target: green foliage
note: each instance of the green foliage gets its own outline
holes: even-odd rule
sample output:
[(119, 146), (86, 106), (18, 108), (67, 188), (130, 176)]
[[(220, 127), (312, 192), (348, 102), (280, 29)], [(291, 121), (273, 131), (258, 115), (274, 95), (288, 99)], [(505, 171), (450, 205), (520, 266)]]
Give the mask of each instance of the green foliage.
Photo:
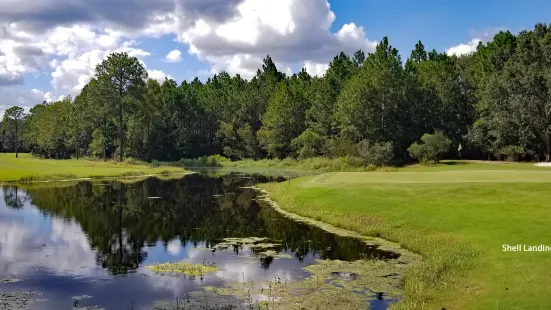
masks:
[(14, 150), (16, 145), (43, 157), (58, 158), (96, 156), (107, 160), (116, 156), (121, 160), (125, 154), (140, 160), (176, 161), (182, 158), (197, 158), (219, 154), (234, 160), (295, 157), (300, 158), (357, 156), (356, 144), (363, 140), (379, 143), (392, 142), (395, 163), (407, 162), (408, 147), (425, 133), (440, 131), (450, 139), (453, 145), (466, 144), (461, 157), (473, 159), (551, 160), (551, 31), (547, 25), (537, 24), (532, 31), (524, 31), (516, 36), (508, 32), (501, 32), (485, 44), (480, 44), (474, 53), (458, 57), (426, 49), (422, 42), (418, 42), (404, 65), (397, 50), (384, 38), (371, 55), (358, 51), (353, 56), (340, 53), (331, 62), (326, 73), (320, 77), (311, 77), (304, 69), (288, 77), (279, 71), (271, 57), (267, 56), (254, 77), (248, 80), (222, 72), (202, 82), (198, 78), (178, 84), (168, 79), (161, 83), (147, 78), (145, 70), (136, 59), (123, 53), (112, 54), (97, 67), (96, 75), (75, 99), (68, 98), (57, 103), (39, 104), (17, 122), (22, 128), (15, 139), (13, 118), (4, 119), (0, 131), (0, 147), (4, 150)]
[(364, 165), (387, 166), (391, 164), (393, 160), (394, 156), (393, 151), (393, 146), (391, 142), (381, 143), (372, 142), (365, 140), (359, 142), (357, 147), (359, 156), (363, 159)]
[(332, 157), (336, 158), (350, 156), (358, 156), (356, 145), (352, 140), (344, 138), (335, 138), (329, 141), (329, 152)]
[(498, 154), (504, 156), (507, 161), (516, 161), (524, 155), (526, 155), (526, 151), (523, 147), (516, 145), (510, 145), (502, 148), (498, 151)]
[(307, 158), (319, 156), (324, 153), (327, 142), (325, 138), (319, 135), (311, 129), (307, 129), (298, 137), (293, 140), (291, 145), (296, 154), (298, 158), (302, 159)]
[(131, 57), (124, 53), (114, 53), (96, 67), (96, 78), (101, 81), (103, 86), (116, 97), (116, 105), (115, 112), (118, 117), (119, 141), (119, 160), (122, 162), (124, 158), (124, 124), (123, 119), (125, 112), (125, 106), (133, 103), (143, 89), (144, 82), (148, 77), (147, 72), (136, 57)]
[(451, 140), (446, 137), (442, 132), (437, 132), (434, 134), (424, 134), (421, 139), (422, 143), (414, 142), (408, 149), (408, 151), (412, 157), (418, 160), (422, 163), (437, 162), (450, 150)]
[(297, 77), (293, 79), (290, 87), (286, 82), (282, 82), (270, 102), (266, 113), (263, 119), (263, 127), (258, 133), (258, 137), (261, 145), (271, 157), (283, 158), (287, 156), (291, 153), (291, 142), (303, 132), (304, 128), (304, 122), (305, 100), (300, 97), (300, 90), (294, 90), (291, 86), (300, 87), (303, 85), (292, 85), (300, 82)]
[(2, 122), (3, 141), (4, 147), (8, 148), (10, 145), (18, 158), (18, 150), (20, 146), (21, 142), (21, 134), (23, 130), (23, 126), (22, 122), (25, 116), (24, 109), (18, 106), (14, 106), (9, 108), (5, 111), (4, 116)]

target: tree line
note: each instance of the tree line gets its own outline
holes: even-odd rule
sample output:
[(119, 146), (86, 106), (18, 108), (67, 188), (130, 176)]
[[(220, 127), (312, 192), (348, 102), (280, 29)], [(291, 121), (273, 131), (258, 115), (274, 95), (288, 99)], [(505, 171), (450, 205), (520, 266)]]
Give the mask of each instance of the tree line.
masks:
[(463, 157), (477, 159), (550, 160), (551, 148), (551, 29), (545, 24), (536, 24), (533, 30), (518, 33), (501, 32), (485, 44), (480, 44), (475, 52), (458, 57), (427, 50), (419, 41), (404, 64), (398, 51), (384, 38), (373, 53), (365, 54), (361, 50), (352, 55), (341, 53), (335, 57), (323, 77), (312, 77), (304, 70), (289, 76), (279, 70), (268, 55), (253, 78), (248, 80), (222, 72), (203, 82), (197, 78), (177, 84), (174, 80), (167, 79), (162, 83), (147, 78), (146, 71), (137, 59), (122, 53), (112, 54), (97, 67), (95, 76), (76, 97), (55, 102), (38, 104), (25, 116), (17, 107), (7, 110), (1, 125), (0, 148), (11, 151), (20, 148), (48, 158), (64, 158), (85, 156), (122, 159), (126, 156), (147, 161), (169, 161), (219, 154), (232, 159), (336, 157), (354, 156), (363, 158), (366, 164), (403, 163), (419, 152), (431, 153), (431, 146), (424, 148), (418, 143), (423, 135), (445, 149), (435, 152), (457, 158), (459, 148)]

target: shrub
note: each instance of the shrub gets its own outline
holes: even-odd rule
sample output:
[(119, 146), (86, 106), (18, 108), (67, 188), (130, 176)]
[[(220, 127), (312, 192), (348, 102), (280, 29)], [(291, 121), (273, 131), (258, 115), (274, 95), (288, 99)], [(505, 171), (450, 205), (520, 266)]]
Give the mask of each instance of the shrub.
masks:
[(146, 165), (148, 164), (144, 162), (133, 158), (131, 157), (127, 157), (124, 161), (125, 164), (130, 165)]
[(332, 139), (329, 143), (329, 149), (330, 155), (334, 158), (350, 156), (358, 156), (357, 152), (356, 147), (353, 141), (348, 139)]
[(451, 144), (451, 140), (447, 138), (444, 134), (440, 132), (436, 132), (435, 134), (424, 134), (421, 139), (422, 144), (417, 142), (413, 143), (408, 149), (410, 156), (415, 159), (422, 163), (438, 162), (449, 150)]
[(520, 146), (513, 145), (509, 145), (509, 146), (504, 147), (499, 150), (499, 155), (505, 156), (506, 160), (509, 161), (517, 161), (518, 159), (526, 154), (526, 152), (524, 148)]
[(307, 158), (315, 157), (321, 155), (323, 150), (326, 139), (310, 129), (306, 129), (300, 136), (292, 140), (292, 147), (298, 158), (302, 159)]
[(391, 142), (380, 143), (370, 142), (366, 140), (362, 140), (357, 146), (357, 150), (359, 155), (362, 159), (365, 166), (373, 165), (378, 166), (383, 166), (390, 165), (392, 161), (394, 156), (393, 151), (393, 146)]

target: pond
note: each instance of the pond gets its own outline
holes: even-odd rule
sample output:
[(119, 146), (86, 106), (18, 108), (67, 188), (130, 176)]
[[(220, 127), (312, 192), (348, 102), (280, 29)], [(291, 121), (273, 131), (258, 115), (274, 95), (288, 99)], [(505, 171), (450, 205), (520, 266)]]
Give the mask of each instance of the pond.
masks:
[[(281, 286), (305, 282), (293, 288), (290, 297), (307, 300), (296, 291), (313, 283), (312, 275), (319, 266), (319, 260), (335, 260), (346, 262), (398, 262), (400, 254), (370, 245), (356, 238), (335, 235), (318, 228), (287, 218), (258, 198), (258, 192), (250, 186), (260, 183), (286, 179), (257, 174), (218, 172), (192, 174), (176, 179), (149, 178), (137, 181), (87, 181), (25, 185), (21, 187), (4, 185), (0, 193), (0, 309), (24, 308), (33, 309), (190, 309), (233, 309), (258, 307), (262, 304), (269, 308), (282, 300)], [(380, 290), (391, 287), (398, 289), (400, 276), (384, 267), (380, 276), (391, 281), (378, 289), (361, 281), (352, 288), (353, 294), (365, 302), (365, 308), (384, 309), (399, 298), (397, 294)], [(349, 265), (333, 271), (316, 284), (320, 291), (326, 290), (326, 286), (339, 290), (363, 276)], [(162, 263), (185, 262), (185, 268), (168, 272)], [(267, 292), (279, 285), (279, 294)], [(231, 287), (248, 292), (243, 294), (232, 291)], [(263, 288), (254, 287), (254, 283), (263, 283)]]

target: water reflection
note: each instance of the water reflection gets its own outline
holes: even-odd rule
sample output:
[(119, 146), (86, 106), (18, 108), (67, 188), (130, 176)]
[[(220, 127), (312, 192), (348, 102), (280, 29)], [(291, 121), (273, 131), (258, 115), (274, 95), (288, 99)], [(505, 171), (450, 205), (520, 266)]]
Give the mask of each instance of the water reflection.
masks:
[[(72, 296), (87, 294), (95, 297), (80, 303), (97, 304), (114, 308), (127, 307), (130, 302), (145, 305), (157, 299), (177, 296), (200, 289), (207, 285), (220, 285), (234, 281), (262, 281), (278, 276), (287, 282), (306, 276), (301, 268), (314, 262), (316, 258), (348, 260), (355, 260), (366, 257), (395, 258), (397, 254), (381, 251), (349, 238), (339, 237), (286, 218), (255, 200), (256, 191), (244, 187), (268, 181), (267, 177), (259, 175), (246, 176), (234, 173), (221, 175), (190, 175), (178, 180), (161, 180), (154, 178), (132, 183), (109, 181), (22, 187), (2, 187), (0, 207), (0, 280), (14, 276), (24, 281), (0, 286), (0, 292), (24, 288), (44, 292), (49, 301), (34, 306), (38, 308), (66, 307)], [(151, 274), (143, 266), (150, 263), (183, 260), (195, 263), (207, 261), (216, 263), (219, 271), (201, 280), (167, 277)], [(293, 258), (257, 257), (251, 248), (235, 246), (234, 251), (215, 251), (210, 249), (224, 238), (254, 237), (267, 237), (281, 244), (276, 250), (290, 254)]]

